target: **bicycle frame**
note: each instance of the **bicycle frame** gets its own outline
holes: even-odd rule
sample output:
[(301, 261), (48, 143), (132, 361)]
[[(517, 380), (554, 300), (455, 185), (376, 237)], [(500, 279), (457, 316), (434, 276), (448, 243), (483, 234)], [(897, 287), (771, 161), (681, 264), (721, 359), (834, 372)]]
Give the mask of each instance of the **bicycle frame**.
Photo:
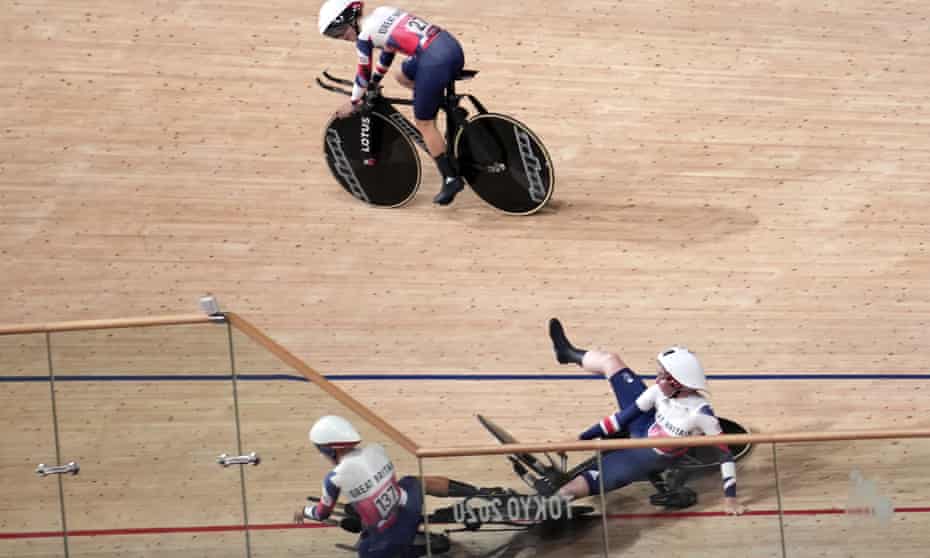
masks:
[[(490, 112), (474, 95), (457, 93), (455, 81), (446, 86), (438, 108), (446, 114), (444, 135), (446, 150), (456, 175), (462, 177), (480, 199), (496, 209), (510, 215), (530, 215), (543, 208), (553, 194), (554, 180), (552, 160), (541, 140), (523, 123), (507, 115)], [(371, 129), (368, 123), (387, 119), (393, 135), (410, 142), (417, 168), (421, 159), (416, 152), (416, 144), (433, 157), (416, 125), (398, 111), (395, 105), (413, 105), (413, 100), (382, 96), (381, 87), (366, 92), (362, 105), (352, 118), (361, 122), (358, 132), (346, 128), (341, 133), (360, 134), (348, 142), (358, 146), (363, 158), (354, 170), (367, 174), (364, 187), (349, 179), (333, 164), (340, 159), (327, 148), (327, 160), (340, 185), (355, 197), (373, 205), (397, 207), (409, 201), (419, 184), (419, 173), (415, 174), (417, 183), (410, 186), (409, 197), (402, 181), (396, 181), (390, 189), (383, 189), (377, 177), (370, 172), (377, 160), (371, 156)], [(335, 77), (325, 71), (316, 80), (318, 85), (325, 90), (347, 96), (351, 95), (352, 81)], [(477, 71), (463, 70), (456, 80), (470, 79)], [(326, 129), (340, 126), (337, 119), (333, 118)], [(471, 103), (471, 113), (462, 105), (465, 98)], [(376, 203), (367, 198), (368, 194), (378, 195)], [(358, 190), (367, 195), (359, 197)]]
[[(377, 111), (392, 119), (407, 134), (413, 139), (415, 143), (428, 152), (421, 133), (409, 120), (398, 112), (394, 105), (411, 106), (415, 103), (410, 99), (382, 96), (380, 87), (366, 93), (361, 111)], [(459, 129), (464, 125), (469, 114), (461, 105), (461, 101), (467, 97), (477, 114), (488, 114), (486, 107), (472, 94), (458, 94), (455, 89), (455, 80), (447, 86), (443, 100), (439, 108), (446, 114), (446, 121), (445, 140), (447, 145), (451, 145)], [(325, 82), (317, 76), (316, 81), (319, 86), (325, 90), (351, 97), (352, 91)], [(352, 81), (336, 77), (323, 70), (323, 76), (331, 82), (344, 86), (354, 86)], [(478, 71), (463, 70), (461, 80), (469, 79), (475, 75)]]

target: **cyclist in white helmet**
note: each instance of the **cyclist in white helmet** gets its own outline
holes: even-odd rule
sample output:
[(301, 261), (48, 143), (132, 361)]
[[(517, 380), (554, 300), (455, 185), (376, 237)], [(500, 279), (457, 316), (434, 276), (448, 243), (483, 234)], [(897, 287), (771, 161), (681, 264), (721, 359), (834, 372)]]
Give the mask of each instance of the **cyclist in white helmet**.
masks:
[[(301, 523), (307, 519), (321, 521), (330, 516), (340, 495), (346, 495), (360, 521), (363, 532), (358, 548), (359, 558), (391, 558), (415, 555), (412, 546), (422, 519), (423, 503), (420, 483), (418, 477), (406, 476), (397, 480), (394, 466), (381, 445), (371, 444), (361, 447), (361, 436), (348, 420), (332, 414), (319, 418), (309, 432), (309, 439), (335, 467), (325, 476), (320, 503), (300, 508), (294, 515), (294, 522)], [(443, 477), (424, 476), (426, 493), (437, 497), (469, 497), (480, 493), (479, 488)]]
[[(359, 59), (351, 100), (336, 112), (338, 117), (347, 117), (360, 107), (369, 88), (377, 88), (398, 52), (407, 56), (397, 80), (401, 85), (413, 91), (415, 125), (422, 135), (429, 152), (435, 160), (443, 179), (441, 189), (434, 199), (434, 203), (448, 205), (464, 186), (464, 182), (446, 152), (445, 142), (436, 125), (435, 119), (447, 85), (454, 81), (464, 66), (464, 55), (461, 45), (450, 33), (409, 12), (394, 7), (378, 7), (362, 20), (363, 2), (356, 0), (326, 0), (319, 12), (319, 31), (325, 36), (355, 42)], [(374, 48), (382, 49), (378, 61), (374, 63)]]
[[(591, 372), (604, 375), (610, 384), (621, 411), (605, 418), (579, 435), (584, 440), (606, 437), (626, 429), (633, 438), (679, 437), (697, 435), (719, 435), (723, 431), (709, 403), (700, 392), (708, 390), (705, 373), (695, 354), (683, 347), (670, 347), (658, 355), (656, 384), (649, 388), (615, 353), (577, 348), (570, 343), (559, 320), (552, 318), (548, 327), (558, 363), (574, 363)], [(650, 474), (663, 471), (673, 465), (676, 459), (687, 452), (687, 448), (644, 448), (613, 451), (603, 455), (603, 471), (589, 470), (576, 477), (560, 488), (559, 493), (569, 499), (598, 494), (600, 490), (600, 473), (606, 491), (614, 490), (638, 480), (646, 480)], [(736, 497), (735, 463), (727, 445), (720, 445), (725, 510), (730, 515), (741, 515), (745, 510)]]

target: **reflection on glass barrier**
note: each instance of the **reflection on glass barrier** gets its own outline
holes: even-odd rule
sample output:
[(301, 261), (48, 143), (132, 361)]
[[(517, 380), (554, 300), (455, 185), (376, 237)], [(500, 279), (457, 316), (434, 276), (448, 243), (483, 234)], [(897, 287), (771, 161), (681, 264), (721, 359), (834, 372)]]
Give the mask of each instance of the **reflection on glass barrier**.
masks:
[(778, 471), (785, 516), (785, 543), (788, 557), (813, 555), (867, 557), (894, 556), (925, 556), (930, 525), (930, 510), (927, 506), (930, 493), (926, 480), (926, 472), (930, 466), (930, 439), (907, 440), (865, 440), (808, 444), (777, 444)]
[[(558, 461), (550, 462), (544, 454), (517, 454), (511, 456), (501, 455), (423, 459), (423, 473), (428, 482), (452, 477), (456, 490), (430, 492), (426, 500), (426, 520), (433, 534), (447, 533), (450, 539), (437, 544), (450, 543), (454, 555), (480, 556), (491, 555), (514, 556), (556, 555), (559, 551), (571, 552), (571, 556), (605, 556), (605, 536), (598, 497), (570, 502), (557, 494), (556, 487), (540, 481), (545, 475), (554, 480), (559, 476)], [(582, 459), (580, 455), (567, 455), (568, 460)]]
[(846, 511), (853, 519), (872, 520), (879, 524), (887, 523), (892, 520), (895, 509), (890, 496), (882, 493), (875, 481), (865, 478), (859, 470), (855, 469), (849, 475), (850, 480), (849, 495), (846, 506)]
[[(652, 474), (641, 475), (622, 485), (605, 486), (605, 472), (636, 449), (609, 450), (602, 453), (570, 452), (566, 455), (555, 452), (516, 453), (505, 456), (429, 458), (423, 460), (426, 477), (451, 471), (489, 493), (450, 503), (433, 497), (427, 500), (428, 519), (434, 527), (452, 525), (453, 533), (466, 533), (451, 542), (479, 554), (505, 549), (512, 553), (528, 552), (542, 555), (571, 548), (572, 555), (593, 556), (607, 555), (778, 556), (782, 550), (776, 469), (771, 446), (765, 445), (750, 452), (736, 451), (740, 501), (750, 509), (744, 515), (729, 515), (724, 499), (722, 472), (731, 477), (735, 474), (718, 461), (698, 463), (704, 453), (695, 448)], [(590, 490), (569, 500), (567, 509), (555, 504), (561, 499), (539, 498), (556, 490), (564, 497), (580, 481)], [(488, 421), (500, 440), (514, 441), (498, 424)], [(671, 536), (670, 526), (687, 530), (687, 536)], [(529, 510), (529, 515), (514, 516)]]
[[(603, 501), (597, 496), (569, 501), (560, 491), (586, 467), (597, 466), (597, 455), (589, 452), (581, 453), (542, 452), (468, 457), (434, 458), (424, 460), (425, 475), (451, 475), (469, 485), (474, 493), (457, 495), (451, 499), (428, 498), (428, 520), (434, 525), (463, 535), (453, 538), (453, 546), (458, 545), (480, 555), (490, 552), (503, 552), (507, 555), (530, 555), (552, 553), (571, 545), (573, 556), (602, 556), (606, 554), (607, 534), (604, 530)], [(509, 444), (520, 442), (503, 422), (479, 414), (476, 421), (483, 438)]]

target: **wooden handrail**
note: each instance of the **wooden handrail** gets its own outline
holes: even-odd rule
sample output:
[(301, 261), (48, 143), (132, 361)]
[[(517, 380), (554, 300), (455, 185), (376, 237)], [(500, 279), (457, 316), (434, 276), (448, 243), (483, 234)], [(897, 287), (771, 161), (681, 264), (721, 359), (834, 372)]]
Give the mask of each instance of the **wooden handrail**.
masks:
[(0, 335), (30, 334), (37, 333), (106, 329), (179, 325), (209, 323), (213, 320), (205, 314), (188, 314), (186, 315), (176, 315), (100, 320), (71, 321), (55, 322), (40, 324), (30, 324), (7, 326), (0, 326)]
[[(732, 435), (682, 437), (671, 439), (642, 438), (628, 439), (509, 444), (490, 446), (469, 446), (438, 448), (421, 448), (415, 453), (419, 458), (430, 458), (499, 455), (519, 453), (530, 453), (611, 450), (637, 448), (673, 448), (718, 445), (724, 443), (732, 445), (770, 443), (805, 443), (841, 441), (922, 438), (930, 438), (930, 430), (926, 429), (910, 430), (854, 431), (803, 433), (744, 434)], [(661, 441), (670, 441), (663, 445)]]
[(399, 431), (351, 396), (266, 335), (242, 317), (234, 313), (225, 314), (231, 325), (276, 356), (283, 362), (299, 372), (311, 382), (315, 384), (346, 407), (412, 454), (416, 454), (419, 449), (418, 445), (405, 435)]

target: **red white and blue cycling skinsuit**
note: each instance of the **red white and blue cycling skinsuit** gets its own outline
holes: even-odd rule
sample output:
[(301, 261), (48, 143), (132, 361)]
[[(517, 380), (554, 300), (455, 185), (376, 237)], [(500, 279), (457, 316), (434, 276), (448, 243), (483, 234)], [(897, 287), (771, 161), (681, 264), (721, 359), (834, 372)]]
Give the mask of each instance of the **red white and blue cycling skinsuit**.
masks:
[[(414, 101), (414, 111), (417, 119), (428, 120), (434, 118), (445, 86), (453, 80), (464, 65), (464, 56), (458, 43), (448, 32), (413, 14), (397, 8), (383, 6), (377, 8), (362, 20), (356, 44), (359, 61), (351, 99), (354, 104), (359, 104), (370, 84), (377, 85), (391, 66), (396, 54), (400, 53), (409, 57), (404, 63), (403, 70), (406, 77), (415, 82)], [(376, 64), (374, 61), (374, 48), (382, 49)]]
[[(628, 367), (607, 376), (621, 410), (607, 417), (581, 434), (579, 438), (588, 439), (609, 436), (626, 428), (633, 438), (673, 438), (700, 435), (718, 435), (722, 433), (721, 426), (708, 401), (699, 393), (678, 397), (666, 397), (657, 384), (647, 388), (638, 375)], [(674, 464), (675, 459), (687, 452), (687, 448), (643, 448), (611, 452), (603, 457), (603, 482), (606, 490), (616, 489), (637, 480), (644, 480), (650, 473), (662, 470)], [(720, 465), (725, 496), (736, 497), (735, 469), (728, 446), (719, 446), (724, 455)], [(592, 494), (599, 491), (598, 471), (584, 473)]]
[(359, 555), (367, 557), (389, 556), (409, 546), (415, 537), (422, 513), (422, 495), (418, 480), (414, 477), (407, 477), (397, 480), (394, 466), (381, 445), (372, 444), (351, 451), (342, 458), (339, 463), (324, 479), (321, 499), (319, 503), (304, 509), (305, 517), (316, 520), (323, 520), (330, 516), (340, 495), (345, 494), (359, 516), (366, 533), (359, 546)]
[(315, 508), (314, 516), (320, 520), (329, 516), (340, 494), (344, 491), (366, 528), (382, 532), (397, 520), (396, 509), (406, 501), (406, 493), (398, 484), (393, 465), (380, 445), (368, 445), (363, 448), (354, 450), (346, 455), (341, 461), (324, 479), (321, 501)]

